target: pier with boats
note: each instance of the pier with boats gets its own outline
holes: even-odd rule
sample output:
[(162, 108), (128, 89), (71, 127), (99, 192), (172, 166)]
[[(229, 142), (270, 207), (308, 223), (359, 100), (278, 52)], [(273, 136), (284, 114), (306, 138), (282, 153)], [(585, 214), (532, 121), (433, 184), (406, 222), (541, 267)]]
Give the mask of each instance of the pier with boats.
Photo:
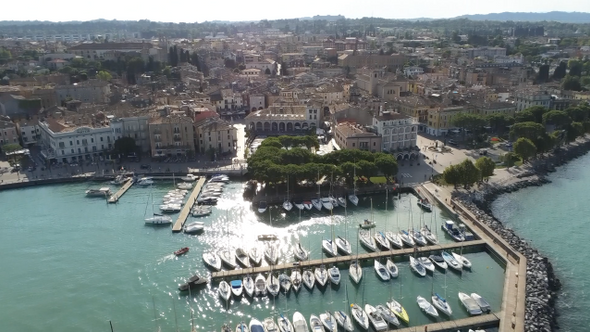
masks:
[(192, 191), (181, 211), (172, 229), (173, 232), (178, 232), (182, 231), (184, 225), (193, 207), (197, 200), (197, 198), (200, 193), (202, 188), (206, 181), (205, 177), (198, 179), (196, 184), (192, 190)]

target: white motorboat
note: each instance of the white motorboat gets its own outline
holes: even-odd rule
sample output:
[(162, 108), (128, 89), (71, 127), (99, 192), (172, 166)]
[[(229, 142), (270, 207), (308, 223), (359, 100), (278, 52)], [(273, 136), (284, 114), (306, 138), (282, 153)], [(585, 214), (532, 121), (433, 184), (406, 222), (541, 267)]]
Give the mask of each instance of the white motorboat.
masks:
[(459, 262), (464, 268), (469, 269), (472, 267), (472, 264), (468, 259), (461, 255), (456, 253), (452, 252), (453, 258)]
[(262, 262), (263, 255), (262, 250), (256, 247), (254, 247), (250, 249), (249, 254), (249, 259), (253, 266), (260, 266)]
[(410, 266), (412, 270), (416, 272), (419, 276), (424, 277), (426, 274), (426, 270), (422, 264), (416, 259), (412, 256), (410, 256)]
[(439, 317), (438, 312), (434, 306), (424, 298), (420, 296), (417, 296), (417, 302), (421, 310), (427, 314), (433, 317)]
[(459, 292), (458, 295), (459, 299), (470, 315), (478, 315), (482, 314), (482, 312), (481, 308), (473, 298), (465, 293)]
[(193, 185), (192, 183), (188, 182), (183, 182), (179, 183), (175, 186), (179, 189), (183, 189), (185, 190), (192, 189)]
[(249, 275), (247, 275), (243, 278), (242, 283), (244, 290), (249, 297), (251, 297), (254, 295), (255, 291), (255, 286), (254, 279)]
[(377, 251), (377, 247), (376, 243), (374, 239), (371, 235), (370, 231), (360, 230), (359, 231), (359, 239), (361, 243), (367, 250), (372, 251)]
[(279, 332), (279, 329), (274, 320), (272, 317), (268, 317), (264, 319), (263, 323), (264, 329), (265, 327), (265, 332)]
[(335, 332), (337, 331), (337, 327), (338, 325), (336, 319), (332, 313), (328, 311), (326, 311), (326, 312), (319, 315), (319, 317), (324, 327), (327, 332)]
[(199, 177), (189, 173), (187, 175), (180, 178), (183, 181), (188, 182), (192, 182), (196, 181)]
[(297, 209), (302, 210), (306, 209), (305, 208), (305, 206), (303, 202), (303, 201), (294, 201), (293, 203)]
[(339, 268), (335, 266), (332, 266), (328, 271), (328, 276), (331, 283), (335, 285), (339, 285), (341, 278), (341, 274)]
[(279, 256), (278, 249), (274, 243), (267, 243), (264, 251), (264, 255), (267, 261), (270, 265), (277, 265)]
[(210, 206), (204, 206), (198, 205), (191, 209), (191, 215), (194, 217), (203, 217), (208, 215), (211, 214), (212, 210), (212, 207)]
[[(310, 210), (315, 206), (313, 205), (312, 201), (304, 201), (303, 204), (305, 209), (309, 211)], [(320, 208), (321, 210), (321, 205)]]
[(335, 241), (329, 240), (324, 239), (323, 241), (322, 239), (322, 248), (323, 250), (328, 256), (333, 257), (337, 256), (337, 251), (338, 249), (336, 245)]
[(329, 198), (332, 204), (333, 208), (335, 208), (339, 207), (338, 199), (334, 197), (331, 195), (330, 194)]
[(369, 304), (365, 304), (365, 311), (367, 314), (369, 320), (375, 331), (383, 331), (387, 330), (388, 325), (381, 315), (377, 312), (376, 308)]
[(218, 252), (223, 264), (228, 268), (230, 269), (234, 269), (236, 268), (235, 255), (229, 250), (222, 250)]
[(315, 278), (320, 287), (324, 287), (326, 284), (328, 280), (328, 275), (326, 267), (323, 264), (318, 267), (315, 268), (314, 273)]
[(287, 212), (292, 210), (293, 209), (293, 205), (289, 200), (285, 200), (282, 205), (284, 210), (288, 211)]
[(211, 183), (218, 182), (222, 182), (226, 183), (229, 182), (230, 179), (229, 178), (227, 175), (219, 174), (211, 177), (209, 181)]
[(221, 269), (221, 263), (222, 265), (221, 259), (216, 253), (212, 252), (207, 252), (202, 255), (204, 263), (209, 267), (214, 270), (216, 271), (220, 271)]
[(397, 278), (399, 274), (399, 271), (397, 266), (392, 260), (388, 258), (386, 262), (385, 266), (391, 278)]
[(441, 255), (434, 255), (430, 255), (429, 258), (435, 265), (436, 266), (443, 270), (447, 270), (448, 266), (446, 262)]
[(395, 326), (399, 326), (401, 324), (396, 316), (390, 309), (383, 305), (376, 305), (375, 308), (377, 312), (387, 323)]
[(320, 199), (318, 198), (311, 200), (311, 204), (319, 211), (321, 211), (322, 207), (322, 203)]
[(425, 238), (420, 231), (413, 229), (409, 232), (411, 236), (415, 243), (421, 246), (424, 246), (428, 244), (427, 240)]
[(266, 280), (263, 275), (259, 273), (256, 277), (255, 281), (254, 282), (255, 295), (258, 296), (264, 296), (266, 293)]
[(315, 315), (312, 314), (309, 321), (310, 325), (311, 332), (325, 332), (325, 330), (321, 321), (319, 317)]
[(185, 225), (183, 228), (184, 233), (189, 234), (196, 234), (200, 233), (204, 231), (204, 224), (199, 222), (192, 222), (192, 223)]
[(355, 194), (350, 194), (349, 196), (348, 194), (348, 199), (354, 206), (358, 206), (359, 199), (358, 198)]
[(151, 217), (145, 219), (145, 224), (150, 225), (167, 225), (172, 223), (172, 221), (171, 217), (158, 214), (154, 213)]
[(424, 238), (430, 243), (434, 245), (438, 244), (438, 240), (435, 234), (429, 229), (427, 225), (424, 225), (421, 229), (420, 231)]
[(458, 271), (461, 271), (463, 266), (460, 262), (456, 260), (453, 256), (445, 251), (443, 251), (442, 254), (441, 253), (443, 259), (444, 259), (448, 266)]
[(374, 221), (367, 219), (366, 219), (361, 223), (359, 224), (359, 228), (364, 229), (370, 229), (376, 227), (376, 223)]
[(307, 322), (304, 316), (299, 312), (295, 312), (293, 316), (293, 327), (295, 332), (309, 332)]
[(333, 210), (334, 207), (332, 199), (329, 197), (322, 197), (321, 200), (322, 207), (329, 211)]
[(435, 268), (435, 266), (431, 260), (427, 257), (418, 257), (417, 259), (427, 271), (432, 272), (434, 272)]
[(362, 329), (367, 330), (368, 330), (369, 326), (369, 319), (366, 313), (361, 307), (356, 304), (351, 304), (351, 314), (353, 318)]
[(352, 254), (352, 250), (350, 242), (346, 239), (340, 236), (337, 236), (334, 241), (336, 243), (337, 249), (341, 254), (346, 255), (350, 255)]
[(491, 307), (489, 303), (482, 297), (479, 294), (475, 293), (471, 293), (470, 295), (473, 300), (477, 303), (483, 312), (489, 312), (491, 311)]
[(349, 269), (349, 275), (352, 280), (357, 284), (359, 283), (362, 278), (363, 272), (362, 273), (362, 268), (359, 263), (358, 260), (355, 260), (351, 262)]
[(183, 207), (179, 204), (163, 204), (165, 205), (160, 205), (159, 209), (164, 213), (172, 213), (179, 212), (182, 208)]
[(125, 175), (121, 174), (114, 179), (115, 180), (110, 181), (110, 184), (116, 185), (120, 185), (125, 183), (128, 179)]
[(243, 321), (236, 326), (235, 332), (249, 332), (249, 328)]
[(386, 281), (390, 280), (391, 277), (388, 272), (384, 265), (381, 263), (376, 259), (374, 261), (374, 269), (375, 271), (382, 281)]
[(294, 328), (291, 322), (287, 317), (282, 314), (281, 313), (277, 321), (280, 332), (294, 332)]
[(345, 208), (347, 207), (347, 202), (345, 198), (343, 197), (338, 197), (337, 200), (338, 205)]
[(252, 318), (249, 324), (249, 328), (250, 332), (266, 332), (261, 322), (256, 319), (257, 318)]
[(409, 317), (405, 309), (400, 303), (393, 299), (390, 300), (392, 301), (386, 302), (387, 307), (395, 314), (398, 319), (406, 323), (407, 324), (409, 324)]
[(241, 266), (245, 268), (246, 268), (250, 267), (248, 255), (245, 250), (241, 248), (237, 248), (235, 251), (235, 261)]
[(452, 310), (449, 303), (446, 300), (446, 299), (441, 296), (437, 293), (435, 293), (432, 297), (432, 303), (436, 309), (437, 308), (440, 311), (448, 316), (452, 316)]
[(351, 319), (347, 314), (342, 311), (339, 310), (334, 313), (334, 317), (336, 318), (337, 322), (337, 324), (344, 328), (344, 330), (348, 332), (352, 332), (354, 331), (354, 327)]
[(315, 279), (314, 274), (311, 270), (307, 269), (303, 271), (302, 277), (304, 285), (309, 289), (313, 289), (315, 283)]
[(90, 189), (85, 191), (86, 196), (91, 197), (99, 197), (106, 198), (110, 196), (111, 195), (111, 191), (109, 187), (101, 187), (103, 188), (95, 189)]
[(266, 211), (268, 207), (266, 201), (261, 201), (260, 203), (259, 201), (258, 209), (258, 213), (262, 213), (266, 212)]
[(220, 297), (226, 301), (227, 301), (230, 299), (231, 295), (231, 288), (229, 284), (224, 280), (220, 282), (218, 289), (218, 293)]
[(309, 257), (308, 253), (303, 247), (300, 242), (297, 242), (293, 247), (293, 253), (296, 259), (303, 261), (307, 260)]
[(296, 269), (292, 269), (290, 277), (291, 281), (294, 292), (298, 292), (301, 286), (302, 282), (302, 276), (300, 270)]
[(390, 246), (389, 242), (386, 238), (384, 233), (382, 232), (376, 232), (376, 233), (374, 236), (375, 241), (378, 247), (382, 250), (390, 250)]
[(432, 212), (432, 204), (425, 198), (423, 199), (419, 199), (417, 203), (417, 205), (423, 209), (424, 210), (428, 212)]
[(393, 232), (387, 231), (389, 232), (385, 232), (386, 239), (389, 241), (391, 249), (396, 248), (400, 249), (403, 248), (403, 242), (399, 234)]
[(154, 182), (152, 178), (150, 177), (144, 177), (137, 180), (136, 184), (140, 186), (148, 186), (154, 184)]
[(283, 289), (284, 292), (287, 293), (290, 291), (292, 284), (289, 276), (285, 273), (281, 273), (278, 278), (279, 280), (280, 288)]
[(415, 246), (415, 242), (414, 241), (408, 232), (404, 230), (400, 230), (399, 234), (403, 243), (408, 246), (410, 247), (414, 247)]
[(237, 297), (239, 297), (241, 296), (243, 291), (243, 287), (242, 280), (233, 280), (230, 282), (232, 294)]
[(441, 227), (447, 234), (457, 242), (461, 242), (465, 240), (464, 234), (459, 228), (455, 227), (454, 222), (449, 220), (447, 220)]

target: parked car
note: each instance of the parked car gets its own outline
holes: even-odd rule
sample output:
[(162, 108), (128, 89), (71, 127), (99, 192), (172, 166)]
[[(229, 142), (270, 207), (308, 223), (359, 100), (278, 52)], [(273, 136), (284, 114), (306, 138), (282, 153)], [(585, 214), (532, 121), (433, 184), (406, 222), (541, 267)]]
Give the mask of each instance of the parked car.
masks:
[(140, 168), (143, 169), (150, 169), (151, 167), (151, 166), (147, 164), (144, 164), (140, 165)]

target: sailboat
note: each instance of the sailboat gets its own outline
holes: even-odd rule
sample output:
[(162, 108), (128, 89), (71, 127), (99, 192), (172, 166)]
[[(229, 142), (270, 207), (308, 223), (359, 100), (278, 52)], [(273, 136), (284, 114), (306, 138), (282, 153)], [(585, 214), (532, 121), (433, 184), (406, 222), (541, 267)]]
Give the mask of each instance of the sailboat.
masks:
[(328, 275), (327, 270), (324, 264), (319, 265), (321, 266), (315, 268), (314, 272), (315, 278), (317, 282), (321, 287), (325, 286), (328, 280)]
[[(403, 243), (399, 234), (389, 231), (387, 231), (387, 219), (386, 220), (386, 227), (385, 236), (390, 245), (390, 249), (393, 249), (394, 247), (399, 249), (403, 248)], [(386, 188), (386, 218), (388, 218), (389, 214), (388, 213), (388, 204), (389, 200), (388, 195), (388, 191)], [(397, 226), (399, 232), (399, 213), (396, 213), (397, 217)]]
[(231, 295), (231, 288), (228, 283), (224, 280), (220, 282), (218, 289), (219, 296), (225, 300), (226, 301), (228, 301), (230, 299)]
[(413, 216), (411, 212), (411, 205), (410, 207), (410, 216), (411, 220), (412, 228), (409, 232), (410, 235), (414, 241), (417, 245), (423, 246), (427, 245), (427, 241), (424, 237), (420, 231), (414, 228), (413, 220)]
[(238, 264), (245, 268), (248, 268), (250, 264), (249, 265), (249, 260), (248, 255), (245, 250), (241, 248), (237, 248), (235, 251), (235, 259)]
[(399, 271), (398, 267), (397, 266), (392, 260), (391, 258), (388, 258), (386, 262), (385, 266), (391, 278), (395, 278), (398, 277)]
[(428, 257), (436, 266), (445, 271), (447, 270), (448, 266), (446, 262), (443, 258), (442, 256), (433, 254)]
[(331, 283), (335, 285), (339, 285), (341, 279), (341, 275), (340, 271), (338, 267), (334, 265), (328, 271), (328, 276)]
[[(312, 201), (305, 200), (307, 201), (303, 201), (304, 208), (309, 211), (310, 209), (311, 211), (314, 206), (312, 202)], [(320, 204), (320, 208), (321, 210), (321, 206)]]
[(302, 210), (305, 209), (305, 206), (303, 201), (297, 200), (293, 202), (293, 203), (297, 209), (299, 209), (300, 212)]
[(283, 332), (294, 332), (294, 328), (290, 320), (282, 314), (280, 314), (280, 316), (277, 320), (278, 326), (280, 331)]
[(243, 279), (242, 283), (244, 290), (249, 297), (251, 297), (254, 295), (255, 289), (254, 281), (252, 277), (248, 274)]
[(328, 332), (337, 332), (337, 327), (338, 325), (336, 319), (329, 310), (319, 315), (320, 320), (325, 328)]
[(374, 269), (375, 271), (382, 281), (386, 281), (390, 280), (391, 277), (388, 272), (384, 265), (377, 260), (379, 259), (375, 259), (374, 262)]
[(385, 235), (383, 232), (376, 232), (374, 236), (376, 243), (378, 246), (380, 248), (385, 251), (388, 250), (390, 250), (390, 244)]
[(336, 244), (337, 248), (337, 251), (344, 255), (351, 255), (352, 253), (351, 245), (349, 241), (345, 238), (348, 236), (347, 231), (347, 221), (348, 221), (346, 205), (345, 208), (345, 237), (337, 236), (334, 240)]
[(351, 319), (347, 314), (340, 310), (339, 310), (334, 313), (334, 316), (337, 322), (337, 324), (344, 328), (344, 330), (348, 332), (352, 332), (354, 331), (354, 327)]
[(362, 278), (363, 273), (362, 272), (362, 268), (359, 263), (358, 259), (352, 261), (349, 268), (349, 275), (352, 280), (357, 284), (359, 283)]
[(291, 281), (294, 292), (298, 292), (301, 286), (302, 282), (302, 278), (301, 271), (298, 269), (292, 269), (290, 277)]
[[(367, 249), (370, 251), (377, 251), (377, 246), (375, 240), (371, 235), (371, 231), (363, 230), (364, 229), (359, 229), (359, 235), (358, 235), (362, 245)], [(374, 224), (373, 217), (373, 209), (372, 198), (371, 201), (371, 222), (373, 222)]]
[(228, 233), (226, 237), (228, 241), (227, 245), (227, 249), (222, 249), (219, 254), (220, 257), (224, 265), (228, 267), (230, 269), (234, 269), (236, 268), (235, 255), (230, 249), (230, 245), (229, 226), (229, 211), (225, 214), (227, 214), (228, 225), (227, 232)]
[(307, 269), (303, 271), (302, 277), (304, 285), (310, 290), (312, 290), (314, 286), (315, 282), (315, 279), (314, 274), (311, 270)]
[(222, 265), (220, 257), (215, 253), (213, 252), (207, 252), (203, 254), (203, 260), (206, 265), (212, 269), (216, 271), (222, 270), (221, 269), (221, 265)]
[(318, 187), (318, 197), (311, 200), (312, 205), (319, 211), (321, 211), (323, 205), (321, 200), (320, 191), (319, 172), (318, 170), (318, 179), (317, 183)]
[(407, 325), (409, 322), (409, 317), (405, 309), (400, 303), (393, 299), (390, 300), (392, 301), (386, 302), (387, 307), (396, 315), (398, 319), (406, 323)]
[(321, 321), (317, 316), (312, 314), (309, 321), (311, 330), (313, 332), (325, 332), (325, 330)]
[(394, 315), (392, 311), (383, 305), (377, 305), (376, 307), (375, 305), (376, 313), (378, 314), (389, 324), (396, 326), (396, 327), (400, 325), (398, 318)]
[(284, 210), (285, 210), (288, 212), (292, 210), (293, 206), (289, 198), (289, 177), (287, 177), (287, 197), (284, 201), (282, 205)]
[(309, 258), (308, 252), (304, 249), (300, 242), (297, 242), (297, 243), (293, 245), (293, 251), (295, 258), (296, 258), (301, 261), (305, 261), (306, 260)]
[(418, 257), (417, 260), (423, 265), (426, 270), (430, 272), (434, 272), (435, 271), (435, 267), (432, 261), (427, 257)]
[(408, 246), (410, 247), (414, 247), (415, 246), (415, 242), (414, 241), (408, 232), (404, 230), (400, 230), (399, 233), (400, 236), (403, 243)]
[[(424, 221), (424, 225), (422, 227), (420, 231), (421, 233), (428, 242), (434, 245), (438, 244), (438, 240), (436, 236), (432, 231), (426, 224)], [(431, 214), (431, 225), (432, 223), (432, 216), (434, 216), (435, 218), (436, 213)], [(437, 230), (436, 229), (436, 225), (435, 224), (433, 229)]]
[[(144, 220), (146, 225), (167, 225), (172, 223), (172, 219), (171, 217), (156, 213), (153, 210), (153, 195), (150, 187), (150, 198), (147, 203), (146, 205), (146, 209), (144, 213)], [(147, 209), (150, 202), (151, 199), (152, 212), (152, 216), (150, 217), (146, 217)]]
[(367, 313), (369, 320), (375, 331), (383, 331), (387, 330), (388, 325), (381, 315), (377, 312), (376, 308), (369, 304), (365, 304), (365, 312)]
[(448, 316), (452, 316), (452, 310), (450, 306), (450, 305), (445, 298), (446, 296), (446, 288), (447, 290), (446, 281), (446, 277), (447, 275), (445, 273), (445, 297), (440, 296), (439, 294), (434, 292), (434, 279), (433, 277), (432, 284), (433, 291), (432, 300), (432, 304), (440, 311)]
[(266, 286), (268, 293), (269, 293), (273, 296), (277, 296), (279, 292), (280, 288), (280, 286), (279, 279), (273, 274), (271, 269), (271, 271), (266, 280)]
[(438, 312), (434, 306), (424, 298), (420, 296), (417, 296), (417, 302), (421, 310), (426, 313), (426, 314), (436, 318), (438, 315), (439, 317)]
[(348, 197), (349, 200), (353, 205), (358, 206), (359, 199), (358, 198), (356, 195), (356, 166), (354, 167), (353, 184), (353, 193), (349, 194)]
[(365, 330), (368, 330), (369, 326), (369, 319), (366, 313), (361, 307), (356, 304), (351, 304), (351, 313), (354, 319), (357, 323), (361, 327)]
[(453, 255), (450, 254), (445, 251), (443, 251), (442, 254), (441, 253), (443, 259), (444, 259), (448, 266), (458, 271), (461, 271), (463, 266), (462, 263), (461, 263), (454, 258)]
[(255, 318), (252, 318), (249, 324), (249, 328), (250, 332), (265, 332), (265, 330), (261, 322)]
[(412, 270), (416, 272), (419, 276), (424, 277), (426, 274), (426, 270), (422, 264), (417, 259), (412, 256), (410, 256), (410, 266)]
[(250, 262), (251, 262), (253, 266), (260, 266), (262, 262), (262, 258), (263, 256), (261, 251), (258, 247), (254, 247), (252, 248), (251, 248), (248, 255), (249, 255)]
[(272, 243), (267, 243), (264, 251), (264, 255), (267, 261), (270, 265), (276, 265), (278, 262), (278, 249), (275, 244), (271, 242)]
[(249, 328), (243, 321), (236, 326), (235, 332), (250, 332), (249, 329)]
[(330, 210), (331, 214), (331, 223), (330, 221), (331, 227), (331, 239), (323, 239), (322, 242), (322, 247), (324, 251), (328, 256), (333, 257), (337, 256), (338, 252), (338, 249), (336, 244), (334, 240), (333, 223), (333, 219), (332, 210)]
[(459, 292), (458, 291), (458, 295), (459, 299), (470, 315), (478, 315), (482, 314), (482, 312), (481, 308), (473, 298), (465, 293)]
[(279, 276), (279, 283), (281, 288), (285, 293), (285, 294), (289, 292), (292, 286), (292, 283), (290, 277), (285, 273), (281, 273)]
[[(452, 252), (453, 257), (461, 264), (463, 268), (468, 269), (472, 268), (472, 264), (468, 259), (461, 255), (454, 252)], [(462, 251), (462, 248), (461, 249)]]

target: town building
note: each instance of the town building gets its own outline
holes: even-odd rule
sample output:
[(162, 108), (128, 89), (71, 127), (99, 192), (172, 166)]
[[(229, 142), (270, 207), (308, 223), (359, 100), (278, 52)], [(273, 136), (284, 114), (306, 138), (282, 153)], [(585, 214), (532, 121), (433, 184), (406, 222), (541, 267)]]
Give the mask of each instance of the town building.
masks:
[(221, 119), (217, 113), (213, 112), (204, 112), (196, 115), (194, 120), (195, 134), (197, 141), (198, 151), (202, 154), (210, 152), (213, 152), (217, 154), (224, 154), (231, 153), (235, 150), (237, 142), (237, 129), (228, 122)]
[(176, 156), (194, 156), (195, 151), (193, 119), (185, 115), (165, 110), (163, 115), (150, 118), (148, 123), (151, 154), (152, 158)]
[(416, 146), (418, 128), (416, 120), (406, 115), (390, 111), (384, 111), (379, 115), (375, 116), (373, 119), (373, 128), (382, 138), (381, 151), (386, 152), (393, 152), (412, 149)]
[(254, 111), (247, 115), (245, 119), (248, 129), (257, 133), (275, 134), (286, 133), (305, 133), (309, 128), (314, 127), (319, 128), (320, 121), (323, 119), (320, 105), (313, 103), (301, 104), (291, 103), (287, 103), (279, 101), (265, 109)]
[(0, 146), (7, 144), (19, 144), (19, 137), (16, 125), (9, 118), (5, 117), (0, 117)]
[(113, 132), (113, 136), (115, 140), (125, 137), (133, 138), (137, 147), (139, 148), (139, 152), (143, 154), (150, 154), (150, 140), (148, 136), (149, 116), (146, 114), (142, 115), (125, 117), (110, 117), (110, 125)]
[(108, 96), (110, 95), (110, 87), (108, 83), (100, 80), (89, 80), (87, 81), (70, 85), (61, 85), (55, 87), (55, 92), (59, 102), (64, 102), (68, 100), (78, 100), (85, 103), (107, 103), (109, 100)]
[(40, 130), (37, 117), (32, 117), (34, 118), (28, 119), (24, 118), (15, 122), (17, 129), (17, 131), (20, 135), (20, 140), (23, 147), (25, 147), (36, 144), (40, 137)]
[(377, 152), (381, 150), (382, 144), (382, 140), (381, 136), (373, 132), (370, 132), (364, 129), (362, 125), (351, 122), (342, 122), (333, 127), (333, 136), (338, 146), (342, 149), (357, 149)]
[(519, 112), (530, 107), (535, 106), (541, 106), (547, 108), (551, 108), (551, 95), (548, 91), (544, 90), (534, 89), (523, 89), (525, 90), (516, 91), (514, 95), (514, 99), (516, 107), (516, 111)]

